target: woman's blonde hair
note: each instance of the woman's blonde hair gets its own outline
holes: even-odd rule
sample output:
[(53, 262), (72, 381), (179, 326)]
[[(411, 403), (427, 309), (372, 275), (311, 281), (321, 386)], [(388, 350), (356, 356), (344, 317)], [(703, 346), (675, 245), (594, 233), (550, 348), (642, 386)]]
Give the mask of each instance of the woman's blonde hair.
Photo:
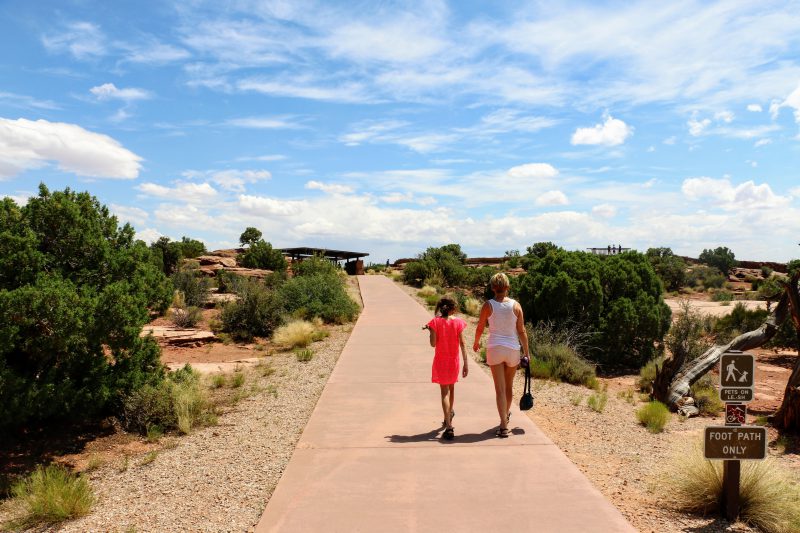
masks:
[(493, 291), (497, 292), (498, 290), (502, 291), (508, 289), (510, 285), (509, 279), (506, 274), (501, 272), (493, 275), (490, 280), (490, 285)]

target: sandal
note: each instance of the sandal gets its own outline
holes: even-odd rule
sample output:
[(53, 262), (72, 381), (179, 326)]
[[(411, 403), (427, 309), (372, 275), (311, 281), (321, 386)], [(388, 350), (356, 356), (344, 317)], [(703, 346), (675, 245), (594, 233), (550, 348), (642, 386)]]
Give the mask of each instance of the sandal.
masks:
[(498, 428), (495, 433), (495, 436), (499, 438), (508, 438), (509, 436), (509, 430), (506, 428)]
[(510, 420), (511, 413), (509, 410), (507, 413), (507, 423), (511, 421)]
[[(454, 410), (452, 410), (450, 420), (452, 424), (452, 419), (454, 418), (455, 414)], [(447, 426), (447, 424), (445, 420), (443, 420), (442, 424), (443, 426)]]
[(445, 440), (453, 440), (454, 438), (454, 428), (450, 427), (452, 428), (447, 428), (442, 435)]

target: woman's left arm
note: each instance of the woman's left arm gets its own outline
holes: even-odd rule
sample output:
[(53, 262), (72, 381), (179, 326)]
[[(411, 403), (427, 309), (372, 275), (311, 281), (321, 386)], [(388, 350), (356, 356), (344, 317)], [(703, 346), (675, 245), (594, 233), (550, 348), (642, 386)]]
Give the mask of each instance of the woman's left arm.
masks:
[(523, 313), (520, 305), (517, 301), (515, 304), (514, 312), (517, 318), (516, 325), (517, 334), (522, 348), (523, 354), (525, 357), (529, 357), (529, 348), (527, 332), (525, 328)]

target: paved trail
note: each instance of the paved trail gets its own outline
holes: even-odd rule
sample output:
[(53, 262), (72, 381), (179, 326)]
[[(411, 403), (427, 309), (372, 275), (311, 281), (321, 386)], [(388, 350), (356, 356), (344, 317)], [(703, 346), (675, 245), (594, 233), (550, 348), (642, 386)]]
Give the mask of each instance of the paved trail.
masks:
[(456, 385), (455, 420), (456, 440), (440, 441), (441, 417), (438, 386), (429, 382), (433, 351), (421, 326), (430, 319), (430, 313), (383, 276), (361, 276), (360, 280), (364, 309), (288, 465), (255, 531), (260, 532), (357, 532), (500, 531), (571, 532), (625, 532), (636, 531), (526, 415), (514, 408), (511, 420), (512, 435), (507, 440), (493, 437), (497, 422), (491, 378), (473, 361), (469, 377)]

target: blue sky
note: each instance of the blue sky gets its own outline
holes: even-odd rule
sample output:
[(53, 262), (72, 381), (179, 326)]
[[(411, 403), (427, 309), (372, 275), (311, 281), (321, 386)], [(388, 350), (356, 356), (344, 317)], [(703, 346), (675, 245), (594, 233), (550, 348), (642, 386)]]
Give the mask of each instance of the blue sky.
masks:
[(558, 3), (231, 1), (131, 2), (3, 0), (0, 6), (0, 193), (24, 203), (42, 180), (50, 187), (89, 190), (148, 241), (161, 236), (202, 238), (211, 249), (234, 245), (245, 226), (256, 226), (276, 246), (319, 246), (370, 252), (374, 261), (411, 256), (432, 245), (459, 242), (470, 256), (497, 255), (547, 239), (570, 249), (617, 244), (643, 249), (667, 245), (678, 253), (695, 256), (704, 248), (728, 245), (738, 258), (786, 261), (800, 254), (800, 2), (562, 2)]

